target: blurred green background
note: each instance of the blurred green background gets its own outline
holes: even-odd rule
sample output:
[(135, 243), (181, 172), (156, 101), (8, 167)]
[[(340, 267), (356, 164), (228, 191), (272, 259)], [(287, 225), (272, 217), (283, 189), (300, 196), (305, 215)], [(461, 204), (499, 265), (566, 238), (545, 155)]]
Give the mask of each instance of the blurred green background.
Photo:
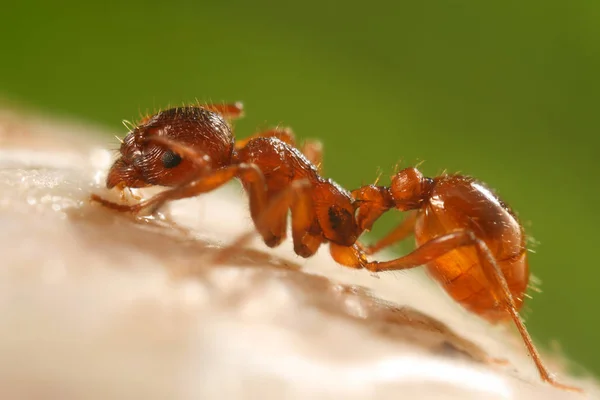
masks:
[[(139, 112), (195, 100), (243, 100), (247, 117), (235, 125), (240, 136), (277, 123), (291, 125), (300, 137), (318, 137), (325, 143), (325, 173), (349, 189), (373, 181), (381, 170), (386, 181), (397, 163), (404, 167), (425, 160), (422, 169), (431, 176), (445, 170), (472, 174), (492, 185), (519, 214), (530, 235), (538, 242), (530, 259), (533, 273), (541, 279), (543, 291), (526, 304), (525, 316), (533, 336), (546, 348), (555, 338), (569, 357), (599, 375), (600, 360), (597, 342), (600, 268), (596, 263), (600, 221), (598, 208), (600, 165), (598, 150), (600, 67), (600, 3), (591, 1), (490, 2), (438, 1), (334, 2), (307, 0), (301, 2), (231, 1), (63, 2), (5, 2), (0, 33), (2, 52), (0, 67), (0, 96), (17, 104), (105, 124), (114, 134), (125, 135), (121, 119), (136, 120)], [(390, 213), (375, 231), (379, 235), (401, 219), (398, 213)], [(114, 138), (106, 137), (107, 146), (115, 147)]]

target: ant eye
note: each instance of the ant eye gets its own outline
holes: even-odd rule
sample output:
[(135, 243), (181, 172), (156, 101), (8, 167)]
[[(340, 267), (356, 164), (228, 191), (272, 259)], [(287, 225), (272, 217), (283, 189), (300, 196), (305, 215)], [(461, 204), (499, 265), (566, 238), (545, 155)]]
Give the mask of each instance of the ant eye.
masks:
[(168, 169), (169, 169), (173, 168), (177, 166), (181, 163), (182, 159), (179, 155), (170, 150), (166, 150), (163, 154), (161, 159), (164, 167)]

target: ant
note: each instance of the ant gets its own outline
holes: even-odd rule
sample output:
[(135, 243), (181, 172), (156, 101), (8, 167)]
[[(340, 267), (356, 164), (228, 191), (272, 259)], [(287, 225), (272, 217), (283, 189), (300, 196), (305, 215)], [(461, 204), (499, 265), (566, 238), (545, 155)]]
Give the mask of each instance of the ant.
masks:
[[(463, 307), (493, 323), (512, 319), (543, 380), (561, 389), (582, 391), (577, 388), (558, 383), (544, 366), (519, 314), (529, 277), (524, 230), (512, 210), (481, 182), (467, 176), (449, 175), (426, 179), (416, 168), (406, 168), (393, 176), (390, 187), (369, 185), (350, 192), (320, 174), (322, 150), (318, 142), (306, 142), (301, 151), (297, 149), (292, 130), (277, 127), (236, 142), (228, 121), (243, 115), (242, 103), (216, 105), (212, 104), (172, 108), (143, 119), (123, 140), (118, 158), (109, 170), (106, 183), (108, 188), (136, 188), (157, 185), (171, 188), (133, 205), (117, 204), (92, 194), (92, 200), (117, 211), (137, 213), (147, 209), (152, 212), (168, 201), (191, 197), (213, 190), (237, 177), (249, 195), (250, 213), (256, 229), (267, 246), (276, 247), (286, 237), (288, 214), (290, 210), (294, 252), (305, 258), (314, 255), (322, 244), (329, 244), (331, 257), (342, 266), (375, 272), (407, 269), (425, 265), (429, 273)], [(396, 229), (372, 246), (367, 247), (358, 242), (359, 235), (369, 230), (379, 217), (392, 208), (411, 213)], [(407, 255), (386, 262), (368, 261), (368, 256), (412, 234), (416, 237), (417, 249)], [(249, 238), (249, 234), (238, 239), (229, 249), (238, 247)]]

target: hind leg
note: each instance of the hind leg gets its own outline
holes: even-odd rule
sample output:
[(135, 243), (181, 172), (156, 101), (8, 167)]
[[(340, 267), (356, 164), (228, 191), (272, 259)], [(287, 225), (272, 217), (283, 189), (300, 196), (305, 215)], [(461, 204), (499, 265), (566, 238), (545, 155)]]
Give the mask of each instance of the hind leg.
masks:
[(426, 264), (454, 250), (462, 247), (471, 246), (477, 250), (479, 265), (485, 276), (492, 294), (511, 318), (518, 330), (527, 349), (537, 368), (542, 380), (558, 388), (573, 391), (581, 391), (581, 389), (557, 382), (554, 377), (546, 368), (518, 312), (517, 307), (506, 280), (492, 252), (484, 241), (477, 237), (473, 232), (466, 230), (461, 230), (437, 237), (423, 244), (407, 255), (396, 259), (384, 262), (368, 262), (364, 253), (356, 247), (349, 247), (331, 246), (332, 255), (340, 264), (354, 268), (365, 268), (373, 272), (386, 271), (394, 271), (413, 268)]

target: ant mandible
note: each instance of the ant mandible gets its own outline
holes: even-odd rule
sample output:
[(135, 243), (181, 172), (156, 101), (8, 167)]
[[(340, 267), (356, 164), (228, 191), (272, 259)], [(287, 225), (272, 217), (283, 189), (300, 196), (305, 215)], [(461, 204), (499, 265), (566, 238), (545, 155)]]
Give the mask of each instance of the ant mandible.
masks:
[[(138, 213), (143, 210), (155, 210), (168, 201), (190, 197), (213, 190), (235, 178), (239, 179), (249, 195), (250, 213), (257, 231), (267, 246), (276, 247), (286, 237), (288, 212), (291, 211), (292, 235), (295, 253), (303, 257), (311, 257), (322, 244), (329, 243), (332, 258), (341, 265), (375, 272), (406, 269), (426, 264), (429, 272), (455, 300), (469, 310), (492, 322), (513, 319), (543, 380), (562, 389), (581, 390), (556, 382), (545, 367), (518, 313), (529, 279), (523, 228), (512, 211), (493, 193), (481, 183), (469, 177), (454, 175), (426, 178), (415, 168), (406, 168), (393, 177), (390, 187), (369, 185), (350, 192), (320, 175), (321, 148), (318, 142), (306, 142), (301, 151), (297, 150), (292, 130), (279, 128), (257, 133), (244, 140), (235, 142), (228, 120), (242, 116), (242, 105), (238, 103), (218, 105), (211, 104), (173, 108), (143, 119), (122, 141), (120, 156), (110, 168), (106, 183), (108, 188), (137, 188), (155, 185), (172, 187), (148, 199), (132, 205), (116, 204), (93, 194), (91, 199), (118, 211)], [(393, 208), (403, 211), (416, 210), (396, 229), (372, 247), (363, 247), (357, 240), (384, 213)], [(414, 231), (418, 248), (405, 256), (387, 262), (369, 261), (367, 256), (409, 235)], [(251, 236), (246, 234), (235, 243), (236, 248)]]

